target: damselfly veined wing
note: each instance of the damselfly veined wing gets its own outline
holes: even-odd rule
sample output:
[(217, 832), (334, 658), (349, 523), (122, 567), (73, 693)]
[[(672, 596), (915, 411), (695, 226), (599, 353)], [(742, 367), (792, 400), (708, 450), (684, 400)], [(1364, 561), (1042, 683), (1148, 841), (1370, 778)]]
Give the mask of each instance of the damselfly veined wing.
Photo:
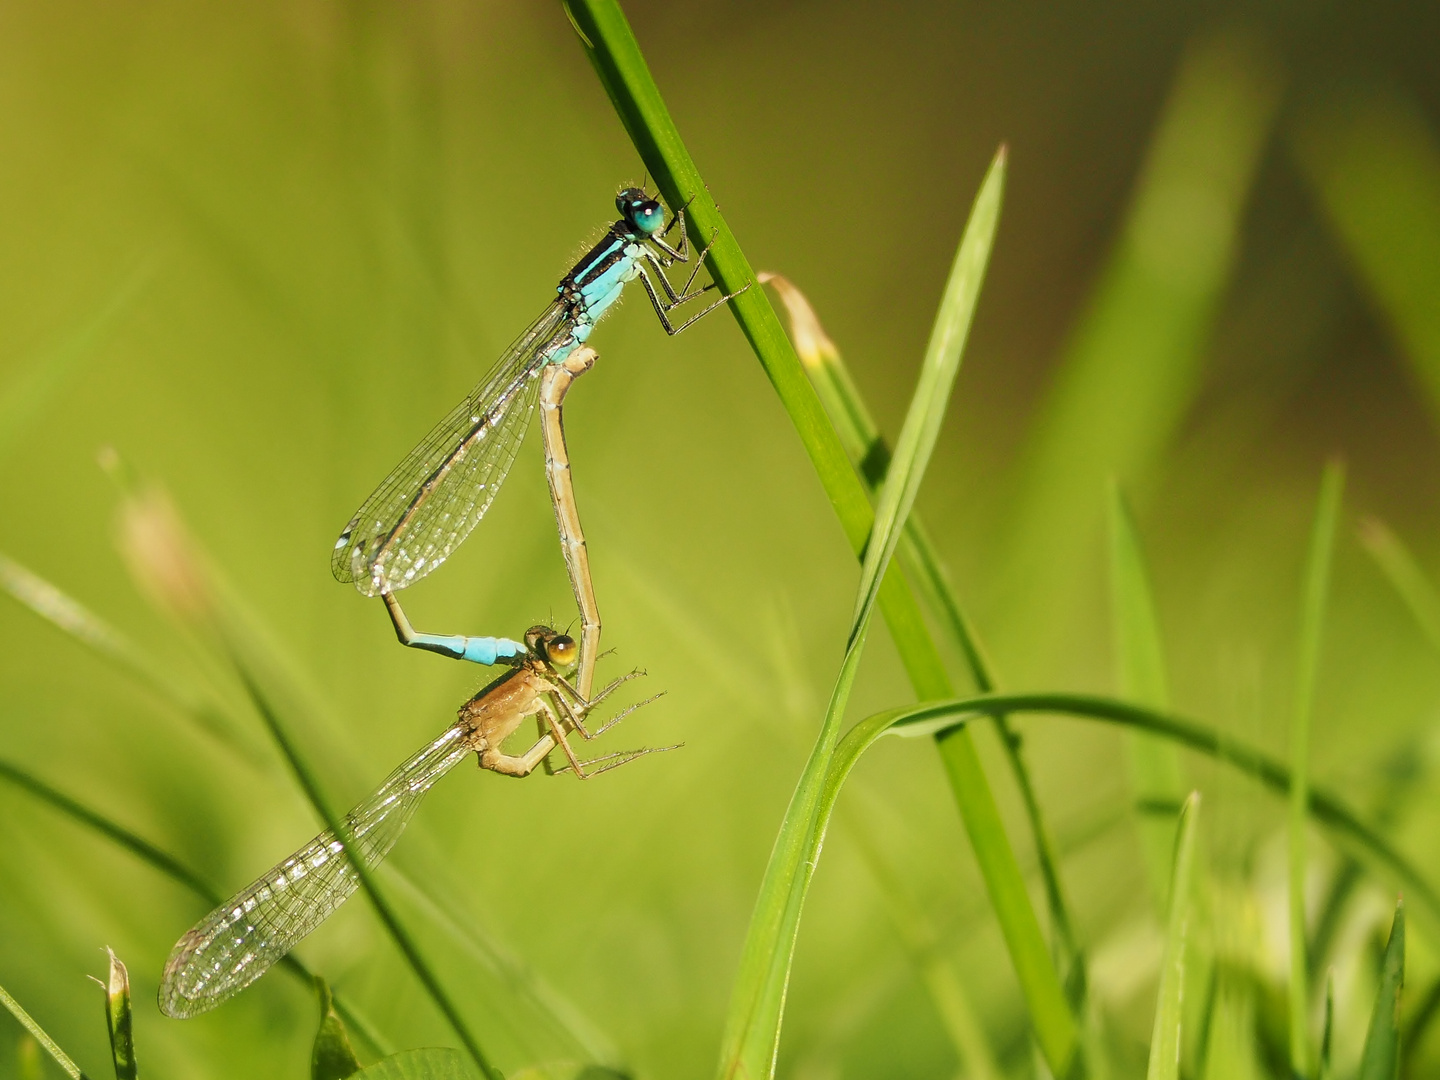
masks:
[[(216, 908), (177, 942), (167, 963), (159, 994), (160, 1009), (170, 1017), (187, 1018), (209, 1010), (254, 982), (335, 911), (358, 887), (358, 877), (334, 831), (326, 831)], [(376, 791), (345, 815), (355, 854), (368, 866), (376, 866), (388, 854), (428, 789), (463, 759), (470, 750), (466, 725), (459, 722), (396, 769)]]
[(393, 470), (362, 505), (338, 538), (332, 557), (333, 575), (369, 596), (404, 588), (439, 566), (470, 533), (486, 513), (511, 466), (528, 427), (539, 392), (539, 374), (555, 347), (562, 346), (574, 328), (558, 300), (510, 346), (488, 374)]
[[(652, 750), (626, 751), (580, 762), (567, 741), (567, 732), (594, 739), (646, 701), (624, 710), (595, 732), (585, 728), (584, 718), (614, 689), (639, 673), (621, 676), (587, 702), (555, 669), (576, 663), (579, 650), (574, 640), (545, 627), (532, 627), (526, 635), (526, 654), (512, 662), (512, 669), (481, 690), (462, 706), (456, 722), (394, 770), (379, 787), (345, 815), (342, 825), (350, 851), (333, 830), (325, 831), (223, 903), (179, 939), (167, 962), (159, 991), (159, 1007), (169, 1016), (184, 1018), (206, 1012), (254, 982), (345, 902), (361, 883), (351, 859), (374, 869), (387, 856), (427, 792), (469, 753), (476, 753), (482, 769), (521, 778), (540, 766), (558, 745), (570, 763), (564, 769), (583, 779), (625, 763)], [(540, 738), (523, 755), (506, 754), (502, 744), (531, 715), (540, 721)]]

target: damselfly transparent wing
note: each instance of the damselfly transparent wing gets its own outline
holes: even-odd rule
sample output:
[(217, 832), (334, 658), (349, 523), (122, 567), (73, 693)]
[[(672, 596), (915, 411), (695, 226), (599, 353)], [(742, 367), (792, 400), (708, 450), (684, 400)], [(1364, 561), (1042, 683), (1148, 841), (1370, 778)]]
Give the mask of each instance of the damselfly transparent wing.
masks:
[[(359, 882), (339, 840), (328, 830), (215, 909), (177, 942), (166, 964), (159, 992), (160, 1009), (169, 1016), (183, 1018), (206, 1012), (254, 982), (320, 924), (354, 892)], [(368, 868), (378, 865), (391, 849), (426, 792), (470, 751), (472, 726), (462, 720), (393, 771), (380, 787), (345, 816), (356, 854)]]
[(337, 540), (332, 557), (332, 571), (339, 581), (352, 581), (360, 592), (369, 596), (405, 588), (438, 567), (469, 534), (485, 514), (511, 466), (535, 408), (540, 373), (548, 354), (574, 330), (564, 305), (557, 301), (512, 345), (470, 395), (441, 420), (365, 501)]

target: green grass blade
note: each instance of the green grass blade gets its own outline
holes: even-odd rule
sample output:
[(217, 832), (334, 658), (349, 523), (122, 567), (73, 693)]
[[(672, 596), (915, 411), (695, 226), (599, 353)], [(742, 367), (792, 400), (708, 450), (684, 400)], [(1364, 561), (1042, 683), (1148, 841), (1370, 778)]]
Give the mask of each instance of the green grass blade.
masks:
[(1169, 917), (1147, 1071), (1147, 1080), (1178, 1080), (1180, 1061), (1187, 942), (1191, 912), (1195, 835), (1200, 799), (1198, 792), (1192, 792), (1184, 802), (1177, 824), (1173, 871), (1169, 893)]
[(245, 729), (218, 707), (208, 702), (166, 672), (129, 639), (73, 597), (18, 562), (0, 552), (0, 589), (27, 609), (109, 663), (166, 702), (211, 737), (218, 739), (258, 767), (269, 765), (266, 755), (245, 733)]
[(258, 713), (320, 821), (339, 839), (358, 881), (383, 925), (413, 973), (451, 1027), (483, 1076), (503, 1080), (503, 1074), (492, 1065), (461, 1013), (423, 955), (417, 943), (380, 890), (372, 872), (356, 854), (351, 837), (341, 816), (335, 812), (322, 793), (317, 776), (302, 755), (275, 707), (256, 679), (255, 674), (237, 643), (229, 636), (231, 628), (216, 625), (215, 629), (221, 634), (238, 674)]
[[(15, 764), (0, 759), (0, 779), (8, 782), (80, 825), (114, 843), (171, 880), (190, 890), (209, 908), (218, 905), (224, 898), (196, 872), (174, 856), (100, 813), (47, 784)], [(351, 1027), (363, 1036), (374, 1052), (384, 1055), (392, 1050), (388, 1042), (365, 1016), (344, 1000), (336, 999), (336, 1006)], [(279, 965), (311, 986), (314, 975), (291, 953)]]
[(1332, 1064), (1333, 1052), (1334, 1017), (1334, 968), (1327, 970), (1325, 993), (1323, 1025), (1317, 1069), (1318, 1080), (1333, 1080), (1333, 1068)]
[(1296, 157), (1316, 192), (1329, 223), (1349, 255), (1361, 281), (1386, 321), (1424, 391), (1433, 417), (1440, 418), (1440, 307), (1434, 300), (1440, 293), (1440, 148), (1423, 112), (1413, 102), (1370, 88), (1311, 109), (1297, 128)]
[(1429, 644), (1440, 652), (1440, 596), (1408, 548), (1387, 524), (1375, 518), (1366, 518), (1360, 524), (1359, 533), (1362, 545), (1374, 560), (1413, 618)]
[[(288, 716), (304, 720), (291, 726), (312, 738), (325, 726), (320, 717), (323, 708), (288, 657), (274, 643), (274, 635), (249, 610), (206, 553), (200, 550), (165, 493), (136, 476), (113, 453), (110, 468), (123, 492), (121, 542), (125, 559), (142, 590), (158, 607), (193, 635), (209, 656), (219, 657), (222, 677), (234, 669), (232, 644), (243, 656), (257, 686), (267, 687), (270, 701), (284, 700)], [(507, 1001), (535, 1008), (553, 1032), (569, 1044), (563, 1049), (601, 1061), (613, 1061), (616, 1053), (591, 1022), (510, 951), (484, 934), (472, 917), (454, 914), (459, 906), (447, 899), (438, 883), (403, 873), (392, 859), (385, 872), (421, 903), (421, 913), (469, 955), (484, 962), (487, 973), (502, 981)], [(388, 1045), (342, 997), (335, 1002), (355, 1034), (364, 1036), (378, 1053), (388, 1053)], [(345, 748), (321, 736), (321, 749), (309, 755), (335, 763), (345, 760)], [(228, 629), (230, 645), (222, 640), (213, 626), (219, 618)]]
[(1120, 236), (1069, 339), (1025, 452), (1014, 514), (1002, 538), (1006, 580), (1024, 584), (1012, 594), (1029, 600), (1004, 627), (1007, 634), (1023, 635), (1030, 651), (1043, 659), (1071, 628), (1103, 528), (1103, 508), (1095, 497), (1109, 477), (1135, 482), (1171, 440), (1197, 390), (1210, 330), (1236, 262), (1246, 204), (1279, 101), (1273, 62), (1254, 41), (1230, 34), (1195, 41), (1181, 64), (1150, 145)]
[(222, 898), (196, 873), (178, 859), (143, 838), (48, 784), (16, 764), (0, 759), (0, 778), (40, 800), (80, 824), (100, 834), (212, 904), (218, 904)]
[[(1119, 486), (1112, 482), (1109, 491), (1111, 613), (1119, 694), (1123, 698), (1164, 710), (1171, 705), (1158, 618), (1142, 553), (1131, 514)], [(1174, 746), (1139, 731), (1127, 734), (1131, 781), (1139, 813), (1138, 827), (1154, 900), (1160, 912), (1166, 909), (1177, 823), (1169, 807), (1179, 805), (1183, 792), (1179, 758)]]
[(6, 990), (0, 985), (0, 1005), (4, 1006), (29, 1034), (73, 1080), (86, 1080), (85, 1075), (74, 1062)]
[[(1274, 792), (1288, 797), (1292, 781), (1290, 769), (1281, 761), (1212, 726), (1115, 699), (1076, 693), (1016, 693), (988, 695), (914, 705), (900, 711), (897, 734), (927, 737), (963, 722), (966, 713), (982, 716), (998, 713), (1043, 713), (1096, 720), (1150, 732), (1232, 766)], [(1365, 823), (1339, 796), (1312, 784), (1309, 788), (1309, 814), (1336, 839), (1414, 899), (1418, 899), (1434, 933), (1440, 934), (1440, 892), (1425, 876), (1385, 839), (1381, 832)]]
[(1362, 1054), (1357, 1080), (1398, 1080), (1400, 1064), (1400, 1011), (1405, 959), (1405, 917), (1404, 904), (1402, 899), (1397, 904), (1391, 931), (1385, 950), (1380, 981)]
[(360, 1064), (349, 1039), (343, 1020), (334, 1007), (332, 995), (327, 982), (317, 975), (314, 982), (320, 1005), (320, 1023), (312, 1046), (311, 1063), (311, 1080), (344, 1080), (360, 1069)]
[[(762, 272), (758, 278), (774, 288), (788, 311), (795, 350), (834, 425), (846, 454), (873, 498), (888, 469), (892, 454), (834, 343), (803, 293), (783, 275)], [(911, 511), (897, 553), (898, 563), (954, 649), (963, 656), (977, 690), (987, 693), (999, 688), (982, 647), (961, 608), (940, 557), (918, 513)], [(1053, 841), (1021, 749), (1022, 741), (1005, 717), (995, 717), (1003, 749), (1021, 794), (1037, 855), (1056, 938), (1070, 964), (1066, 982), (1072, 1004), (1078, 1006), (1086, 984), (1084, 960), (1066, 901)]]
[(29, 370), (0, 394), (0, 458), (4, 455), (26, 426), (63, 387), (84, 361), (94, 354), (98, 345), (118, 318), (132, 303), (152, 277), (149, 270), (141, 270), (122, 283), (100, 307), (75, 330), (38, 357)]
[(981, 188), (959, 249), (922, 368), (877, 507), (874, 530), (865, 554), (845, 654), (820, 732), (789, 805), (760, 890), (733, 991), (721, 1051), (719, 1076), (756, 1079), (773, 1075), (788, 981), (801, 914), (828, 818), (820, 815), (824, 784), (879, 595), (880, 581), (893, 555), (935, 445), (948, 404), (997, 224), (1004, 173), (1004, 157), (999, 155)]
[(158, 605), (207, 642), (227, 660), (297, 784), (322, 824), (339, 838), (359, 884), (404, 960), (485, 1076), (500, 1076), (413, 938), (379, 888), (373, 873), (356, 854), (342, 815), (335, 813), (274, 698), (265, 690), (263, 673), (275, 671), (276, 665), (239, 614), (221, 599), (227, 591), (216, 581), (173, 507), (158, 489), (127, 496), (122, 505), (126, 557), (139, 583)]
[(1308, 1027), (1309, 991), (1305, 902), (1306, 853), (1305, 846), (1309, 801), (1308, 750), (1327, 596), (1344, 482), (1344, 468), (1332, 461), (1323, 474), (1303, 583), (1296, 679), (1291, 722), (1291, 758), (1292, 780), (1289, 793), (1289, 852), (1288, 869), (1290, 964), (1290, 1054), (1292, 1071), (1303, 1077), (1311, 1075), (1311, 1057)]
[(111, 950), (107, 950), (109, 958), (108, 979), (105, 985), (106, 997), (106, 1019), (116, 1080), (135, 1080), (138, 1074), (133, 1042), (133, 1017), (128, 972), (125, 966)]
[[(1006, 153), (1003, 147), (996, 154), (978, 192), (953, 265), (922, 364), (915, 394), (898, 438), (885, 483), (877, 501), (873, 531), (862, 566), (861, 583), (851, 626), (856, 626), (878, 599), (879, 584), (897, 547), (944, 420), (991, 253), (1000, 212), (1006, 173)], [(878, 554), (872, 549), (883, 539)]]
[[(670, 206), (684, 206), (693, 234), (713, 239), (706, 260), (715, 282), (728, 293), (746, 288), (729, 306), (792, 421), (854, 552), (865, 552), (874, 519), (869, 502), (764, 292), (756, 286), (753, 271), (714, 201), (673, 122), (624, 16), (614, 0), (571, 0), (565, 7), (599, 78), (647, 168)], [(1055, 1006), (1065, 998), (993, 797), (970, 732), (962, 730), (938, 743), (954, 793), (1014, 963), (1038, 1037), (1053, 1070), (1063, 1075), (1073, 1055), (1076, 1039), (1073, 1017)], [(879, 604), (918, 698), (946, 697), (951, 691), (941, 660), (916, 603), (901, 575), (884, 575), (880, 588)]]

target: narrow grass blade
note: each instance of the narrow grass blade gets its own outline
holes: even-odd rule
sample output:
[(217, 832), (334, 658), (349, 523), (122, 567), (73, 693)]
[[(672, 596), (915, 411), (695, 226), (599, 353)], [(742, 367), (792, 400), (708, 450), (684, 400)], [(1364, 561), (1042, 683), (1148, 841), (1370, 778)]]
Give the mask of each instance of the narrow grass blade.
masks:
[(341, 842), (355, 875), (380, 920), (417, 979), (450, 1025), (482, 1075), (495, 1080), (503, 1080), (503, 1074), (493, 1066), (456, 1005), (421, 952), (417, 943), (379, 888), (374, 876), (354, 850), (353, 841), (340, 817), (324, 797), (316, 775), (303, 757), (276, 709), (260, 686), (242, 653), (223, 627), (217, 627), (239, 675), (256, 709), (319, 819)]
[[(773, 287), (786, 306), (796, 351), (834, 426), (846, 453), (873, 499), (889, 468), (892, 452), (880, 432), (839, 351), (804, 294), (789, 280), (778, 274), (762, 272), (758, 280)], [(942, 561), (917, 511), (911, 510), (897, 553), (898, 563), (952, 646), (964, 659), (977, 690), (988, 693), (999, 688), (982, 647), (961, 608)], [(1078, 1011), (1087, 983), (1083, 956), (1066, 901), (1053, 839), (1045, 822), (1022, 750), (1022, 741), (1005, 716), (995, 717), (1001, 744), (1021, 794), (1030, 826), (1057, 943), (1069, 967), (1065, 982), (1071, 1003)]]
[(1425, 391), (1432, 416), (1440, 420), (1440, 307), (1434, 300), (1440, 293), (1440, 147), (1422, 109), (1412, 102), (1372, 86), (1311, 108), (1296, 127), (1295, 157), (1314, 188), (1325, 215)]
[(220, 599), (226, 591), (216, 582), (169, 501), (156, 488), (126, 497), (122, 504), (122, 550), (137, 580), (159, 606), (213, 645), (217, 652), (228, 660), (270, 736), (320, 821), (339, 839), (357, 879), (380, 920), (423, 988), (448, 1022), (484, 1076), (499, 1077), (460, 1012), (421, 953), (415, 941), (380, 890), (372, 873), (357, 855), (341, 816), (334, 811), (275, 703), (263, 688), (260, 672), (270, 665), (253, 662), (247, 644), (252, 638), (245, 625)]
[(0, 1005), (4, 1006), (29, 1034), (73, 1080), (86, 1080), (85, 1074), (8, 992), (0, 985)]
[(1200, 800), (1198, 792), (1192, 792), (1185, 800), (1178, 820), (1171, 883), (1169, 890), (1169, 917), (1147, 1071), (1147, 1080), (1178, 1080), (1180, 1061), (1187, 944), (1191, 911), (1195, 836)]
[(1169, 443), (1196, 393), (1210, 331), (1236, 261), (1245, 207), (1272, 124), (1279, 96), (1274, 60), (1252, 39), (1231, 33), (1198, 39), (1186, 51), (1153, 136), (1119, 237), (1071, 334), (1026, 448), (1015, 509), (1001, 540), (1005, 579), (1014, 583), (1013, 616), (1002, 629), (1024, 639), (1031, 655), (1046, 657), (1070, 630), (1102, 531), (1104, 510), (1095, 497), (1110, 475), (1134, 483)]
[(343, 1020), (334, 1008), (332, 995), (327, 982), (321, 976), (316, 976), (314, 982), (320, 1005), (320, 1022), (312, 1048), (311, 1063), (311, 1080), (343, 1080), (360, 1070), (360, 1063), (351, 1044)]
[(1333, 1053), (1334, 1013), (1334, 969), (1330, 968), (1327, 972), (1325, 992), (1323, 1025), (1317, 1071), (1317, 1080), (1333, 1080), (1332, 1057)]
[[(1109, 490), (1111, 612), (1119, 696), (1162, 710), (1169, 708), (1169, 692), (1158, 618), (1138, 537), (1121, 489), (1112, 481)], [(1153, 899), (1160, 912), (1165, 912), (1177, 823), (1171, 808), (1180, 804), (1183, 792), (1179, 758), (1174, 746), (1139, 731), (1127, 734), (1131, 780), (1139, 816), (1138, 825)]]
[(128, 971), (112, 950), (107, 950), (109, 961), (108, 979), (104, 986), (106, 994), (106, 1019), (116, 1080), (136, 1080), (138, 1074), (133, 1042), (133, 1016)]
[(1400, 1064), (1400, 1011), (1405, 959), (1405, 917), (1404, 904), (1402, 899), (1397, 904), (1391, 931), (1385, 950), (1380, 981), (1362, 1054), (1357, 1080), (1398, 1080)]
[[(106, 838), (171, 880), (190, 890), (208, 907), (215, 907), (224, 897), (210, 886), (200, 875), (177, 858), (102, 814), (52, 787), (18, 766), (0, 759), (0, 779), (8, 782), (82, 826)], [(390, 1053), (388, 1041), (381, 1036), (370, 1021), (346, 1002), (337, 999), (336, 1005), (352, 1028), (361, 1034), (376, 1054)], [(281, 961), (281, 966), (310, 985), (314, 977), (293, 954)]]
[(1413, 618), (1429, 644), (1440, 652), (1440, 596), (1408, 548), (1387, 524), (1371, 516), (1361, 521), (1359, 531), (1362, 546), (1374, 560)]
[(0, 394), (0, 458), (6, 453), (24, 428), (62, 388), (84, 361), (94, 354), (98, 345), (118, 318), (132, 303), (153, 275), (147, 270), (141, 270), (120, 285), (102, 305), (73, 331), (35, 359), (29, 370)]
[[(916, 704), (894, 712), (890, 723), (896, 726), (895, 734), (926, 738), (966, 721), (966, 715), (977, 717), (1000, 713), (1039, 713), (1097, 720), (1153, 733), (1232, 766), (1274, 792), (1288, 797), (1292, 784), (1290, 769), (1282, 762), (1212, 726), (1123, 701), (1092, 695), (1064, 693), (1024, 693), (991, 695)], [(1339, 796), (1312, 784), (1309, 788), (1309, 813), (1316, 823), (1329, 830), (1333, 838), (1419, 902), (1433, 933), (1440, 934), (1440, 891), (1406, 857), (1389, 844), (1381, 832), (1365, 823)]]
[(23, 606), (117, 668), (167, 702), (204, 732), (242, 755), (252, 764), (263, 767), (267, 759), (234, 719), (165, 672), (131, 641), (84, 605), (52, 583), (4, 554), (0, 554), (0, 588)]
[(802, 909), (829, 817), (819, 815), (825, 780), (878, 598), (880, 581), (891, 560), (939, 434), (993, 239), (1003, 187), (1004, 157), (1000, 155), (982, 186), (956, 258), (917, 384), (877, 506), (874, 530), (865, 553), (846, 651), (820, 733), (791, 800), (760, 889), (732, 995), (718, 1075), (756, 1080), (774, 1074), (785, 996)]
[[(199, 550), (166, 494), (138, 477), (113, 451), (107, 454), (106, 466), (122, 492), (120, 543), (126, 560), (141, 587), (154, 603), (196, 638), (208, 658), (218, 658), (221, 678), (230, 678), (236, 654), (243, 656), (256, 685), (265, 687), (271, 703), (284, 700), (287, 714), (304, 722), (292, 725), (312, 736), (324, 726), (319, 718), (323, 708), (306, 686), (304, 676), (273, 643), (274, 637), (245, 605), (205, 553)], [(455, 914), (459, 908), (435, 881), (407, 875), (392, 861), (385, 870), (421, 903), (423, 915), (473, 957), (484, 962), (486, 974), (494, 975), (507, 1000), (534, 1009), (561, 1046), (544, 1048), (597, 1061), (615, 1061), (616, 1051), (590, 1020), (499, 943), (489, 939), (469, 916)], [(378, 1055), (389, 1052), (390, 1046), (343, 997), (336, 997), (336, 1005), (355, 1034), (364, 1038)], [(342, 762), (346, 750), (332, 741), (314, 756)], [(222, 641), (215, 625), (223, 623), (230, 635)]]
[(1344, 482), (1344, 468), (1333, 461), (1324, 470), (1303, 581), (1301, 615), (1299, 624), (1296, 679), (1291, 722), (1291, 784), (1289, 794), (1289, 849), (1288, 872), (1290, 963), (1289, 1011), (1291, 1068), (1298, 1076), (1311, 1076), (1311, 1057), (1308, 1027), (1309, 993), (1305, 900), (1306, 834), (1309, 803), (1308, 750), (1327, 596)]
[[(684, 206), (692, 234), (712, 238), (706, 262), (716, 283), (728, 293), (744, 289), (729, 306), (793, 423), (854, 552), (865, 553), (875, 519), (866, 496), (764, 292), (754, 286), (754, 274), (679, 135), (622, 11), (614, 0), (568, 0), (567, 11), (588, 56), (648, 170), (671, 207)], [(953, 790), (1014, 963), (1038, 1037), (1054, 1071), (1064, 1073), (1073, 1057), (1076, 1037), (1074, 1019), (1054, 1006), (1065, 999), (994, 799), (969, 732), (962, 730), (938, 743)], [(880, 588), (880, 607), (917, 696), (928, 700), (952, 693), (940, 658), (916, 603), (901, 575), (884, 575)]]

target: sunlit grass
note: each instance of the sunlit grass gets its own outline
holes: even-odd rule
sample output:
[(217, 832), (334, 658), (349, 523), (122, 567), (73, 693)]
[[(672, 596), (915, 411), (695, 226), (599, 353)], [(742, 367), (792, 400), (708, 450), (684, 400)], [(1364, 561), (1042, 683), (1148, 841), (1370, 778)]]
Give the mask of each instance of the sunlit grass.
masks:
[[(0, 1023), (0, 1075), (1420, 1077), (1435, 1066), (1434, 665), (1440, 625), (1423, 489), (1397, 507), (1376, 494), (1375, 459), (1353, 460), (1346, 500), (1319, 461), (1347, 441), (1294, 452), (1265, 483), (1223, 474), (1230, 486), (1181, 542), (1167, 513), (1213, 480), (1190, 484), (1164, 456), (1206, 407), (1212, 332), (1252, 239), (1245, 220), (1282, 108), (1283, 64), (1256, 36), (1200, 34), (1182, 61), (1108, 263), (1070, 315), (1036, 422), (1004, 449), (1020, 468), (976, 495), (955, 479), (974, 467), (941, 427), (974, 313), (959, 412), (998, 409), (975, 388), (1022, 359), (984, 320), (1004, 300), (1016, 199), (995, 231), (1002, 181), (1031, 214), (1025, 148), (936, 200), (959, 207), (981, 186), (929, 351), (853, 347), (864, 294), (840, 294), (804, 248), (778, 245), (738, 194), (737, 173), (778, 163), (721, 155), (678, 71), (601, 0), (571, 6), (584, 45), (563, 66), (492, 83), (445, 50), (515, 30), (438, 12), (349, 11), (297, 28), (247, 19), (230, 28), (242, 123), (226, 123), (231, 97), (191, 69), (189, 137), (136, 125), (149, 191), (181, 246), (122, 255), (53, 305), (0, 381), (0, 452), (12, 463), (1, 581), (13, 698), (0, 718), (0, 977), (36, 1019)], [(619, 664), (643, 663), (670, 693), (656, 722), (687, 747), (658, 766), (635, 766), (594, 785), (458, 779), (436, 794), (395, 859), (369, 884), (390, 932), (353, 904), (271, 976), (211, 1018), (163, 1021), (152, 1003), (159, 967), (171, 940), (237, 882), (320, 825), (419, 731), (437, 731), (474, 677), (395, 649), (378, 610), (324, 576), (325, 546), (374, 472), (537, 306), (607, 199), (574, 195), (633, 163), (580, 57), (589, 54), (622, 124), (670, 205), (688, 202), (716, 282), (747, 289), (724, 315), (660, 350), (635, 301), (596, 337), (604, 362), (566, 418), (572, 420), (578, 489)], [(1433, 147), (1424, 119), (1393, 95), (1363, 97), (1368, 112), (1306, 101), (1289, 147), (1395, 346), (1428, 388)], [(533, 461), (520, 463), (495, 516), (417, 602), (469, 631), (513, 633), (513, 625), (569, 615)], [(113, 494), (89, 464), (112, 438), (148, 479), (122, 495), (122, 529), (182, 520), (203, 571), (176, 575), (176, 550), (134, 591), (110, 547)], [(588, 129), (568, 129), (574, 168), (476, 192), (495, 115), (460, 103), (499, 95), (505, 143), (536, 161), (556, 144), (551, 114), (528, 102), (594, 97)], [(832, 222), (858, 257), (877, 236), (905, 239), (896, 277), (925, 265), (920, 220)], [(704, 101), (728, 102), (730, 42), (712, 41)], [(792, 317), (793, 347), (752, 270), (762, 249)], [(811, 191), (775, 190), (797, 214), (830, 213)], [(105, 968), (105, 944), (129, 965), (110, 969), (108, 997), (82, 976)], [(555, 11), (540, 55), (571, 46)], [(276, 165), (236, 179), (256, 146)], [(679, 129), (706, 149), (703, 177)], [(25, 320), (0, 302), (0, 334)]]

